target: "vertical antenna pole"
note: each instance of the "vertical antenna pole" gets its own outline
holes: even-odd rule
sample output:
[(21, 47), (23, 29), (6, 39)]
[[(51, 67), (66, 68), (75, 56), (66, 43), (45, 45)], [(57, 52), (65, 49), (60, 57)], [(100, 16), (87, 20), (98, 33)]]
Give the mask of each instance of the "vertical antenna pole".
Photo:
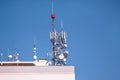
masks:
[(54, 13), (54, 9), (53, 0), (52, 3), (52, 12), (51, 16), (52, 20), (52, 30), (54, 31), (55, 30), (54, 27), (54, 20), (56, 16)]
[(9, 47), (8, 49), (8, 61), (12, 60), (12, 56), (9, 51)]
[(33, 50), (34, 56), (33, 57), (34, 61), (37, 61), (38, 59), (36, 53), (37, 48), (36, 47), (36, 38), (34, 38), (34, 43)]
[(52, 2), (52, 13), (54, 13), (54, 10), (53, 12), (54, 8), (53, 1)]
[(56, 16), (53, 11), (54, 7), (53, 4), (53, 0), (52, 1), (52, 12), (51, 16), (52, 20), (52, 32), (50, 34), (51, 39), (50, 37), (52, 43), (54, 44), (53, 49), (53, 60), (55, 66), (56, 64), (56, 53), (55, 49), (56, 37), (56, 33), (54, 24), (54, 20)]

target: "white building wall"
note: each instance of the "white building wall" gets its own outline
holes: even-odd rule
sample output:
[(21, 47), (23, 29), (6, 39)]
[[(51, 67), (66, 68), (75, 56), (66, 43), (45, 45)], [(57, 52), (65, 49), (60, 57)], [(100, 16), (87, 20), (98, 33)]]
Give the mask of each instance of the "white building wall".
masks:
[(74, 66), (3, 66), (1, 67), (0, 68), (0, 80), (75, 80)]

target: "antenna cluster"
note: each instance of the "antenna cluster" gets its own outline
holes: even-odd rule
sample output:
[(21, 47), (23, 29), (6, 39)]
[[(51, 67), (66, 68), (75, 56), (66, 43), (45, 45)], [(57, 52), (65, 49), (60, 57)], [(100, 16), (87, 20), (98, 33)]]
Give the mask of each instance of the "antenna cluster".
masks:
[[(52, 63), (56, 66), (61, 65), (66, 65), (66, 60), (68, 56), (69, 52), (66, 50), (67, 46), (66, 41), (66, 33), (63, 29), (63, 23), (61, 19), (61, 31), (59, 32), (58, 33), (55, 29), (54, 21), (55, 17), (56, 17), (54, 13), (51, 14), (52, 22), (52, 31), (50, 33), (50, 41), (52, 42), (53, 46), (53, 59), (52, 59), (54, 63)], [(52, 5), (52, 12), (53, 10), (53, 3)]]
[[(53, 46), (52, 51), (53, 55), (52, 56), (52, 60), (48, 61), (50, 60), (44, 59), (42, 60), (38, 59), (37, 55), (36, 40), (34, 37), (33, 54), (34, 52), (33, 58), (35, 62), (36, 63), (37, 63), (36, 65), (38, 65), (39, 62), (40, 65), (52, 65), (50, 64), (57, 66), (61, 66), (66, 65), (66, 60), (68, 56), (69, 52), (66, 50), (67, 46), (66, 39), (67, 36), (65, 31), (63, 29), (63, 22), (61, 19), (61, 29), (60, 31), (56, 31), (54, 23), (54, 21), (56, 17), (56, 16), (53, 12), (53, 2), (52, 5), (52, 12), (51, 16), (52, 20), (52, 31), (50, 33), (50, 40)], [(19, 61), (19, 54), (15, 48), (15, 50), (14, 55), (11, 54), (9, 48), (8, 50), (8, 54), (7, 59), (9, 62), (12, 61)], [(0, 54), (1, 55), (0, 59), (1, 57), (1, 63), (3, 60), (3, 53)], [(49, 57), (51, 56), (48, 52), (48, 57)]]
[[(19, 52), (18, 54), (17, 49), (14, 50), (14, 54), (12, 54), (10, 53), (10, 49), (8, 47), (7, 52), (8, 50), (7, 61), (19, 61)], [(3, 53), (0, 54), (1, 62), (5, 60), (4, 55)]]

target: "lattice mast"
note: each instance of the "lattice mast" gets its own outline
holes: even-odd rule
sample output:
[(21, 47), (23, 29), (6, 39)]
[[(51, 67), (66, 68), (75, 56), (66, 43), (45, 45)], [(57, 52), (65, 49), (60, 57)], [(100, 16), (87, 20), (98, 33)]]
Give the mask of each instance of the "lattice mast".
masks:
[(61, 19), (61, 31), (59, 32), (58, 33), (55, 29), (54, 21), (56, 16), (53, 12), (53, 3), (52, 5), (52, 12), (51, 16), (52, 20), (52, 31), (50, 33), (50, 41), (52, 42), (53, 46), (53, 60), (52, 58), (53, 62), (53, 65), (57, 66), (60, 65), (66, 65), (66, 59), (69, 53), (68, 52), (66, 49), (67, 48), (66, 39), (66, 34), (63, 30), (63, 23)]

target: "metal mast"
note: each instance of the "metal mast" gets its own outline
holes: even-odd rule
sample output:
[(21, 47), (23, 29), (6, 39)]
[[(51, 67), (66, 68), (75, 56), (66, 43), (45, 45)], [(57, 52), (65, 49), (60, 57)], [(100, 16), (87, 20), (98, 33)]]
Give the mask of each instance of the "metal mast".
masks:
[(36, 53), (37, 48), (36, 47), (36, 40), (34, 38), (34, 43), (33, 48), (34, 46), (33, 50), (34, 56), (33, 57), (34, 61), (37, 61), (38, 59)]
[(14, 60), (15, 61), (19, 61), (19, 52), (18, 54), (16, 47), (15, 49)]
[(61, 31), (59, 32), (58, 33), (55, 29), (54, 21), (56, 16), (53, 12), (53, 3), (52, 6), (52, 12), (51, 16), (52, 20), (52, 31), (50, 33), (50, 41), (52, 42), (53, 46), (53, 60), (52, 58), (53, 62), (53, 65), (57, 66), (61, 65), (59, 66), (66, 65), (66, 59), (69, 53), (67, 52), (69, 51), (66, 51), (67, 46), (66, 41), (66, 34), (63, 30), (62, 27), (63, 29), (63, 23), (61, 20)]

